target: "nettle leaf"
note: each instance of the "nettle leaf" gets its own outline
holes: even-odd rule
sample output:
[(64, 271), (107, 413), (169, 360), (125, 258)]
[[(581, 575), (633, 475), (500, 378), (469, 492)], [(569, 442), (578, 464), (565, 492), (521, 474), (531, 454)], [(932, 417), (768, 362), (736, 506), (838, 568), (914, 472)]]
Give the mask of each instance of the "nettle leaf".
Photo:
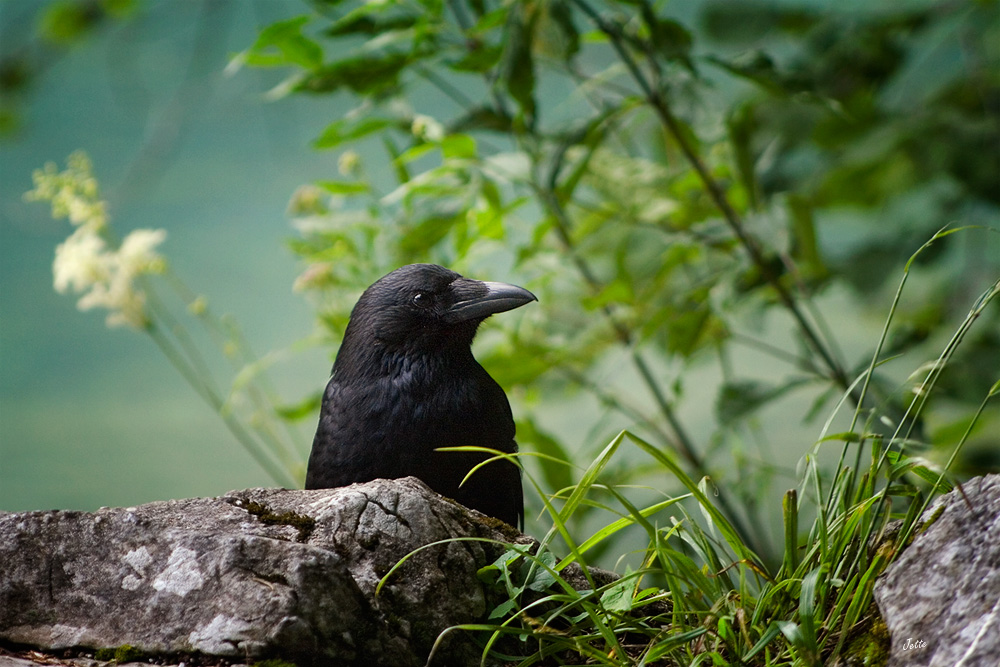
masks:
[(716, 315), (708, 303), (706, 290), (693, 290), (682, 303), (665, 306), (662, 310), (664, 320), (662, 333), (666, 350), (671, 354), (677, 354), (683, 357), (689, 357), (706, 343), (723, 338), (726, 334), (726, 326)]
[(787, 7), (780, 6), (781, 3), (765, 2), (761, 0), (745, 0), (735, 3), (724, 0), (710, 0), (702, 9), (702, 22), (705, 30), (712, 39), (722, 43), (744, 44), (764, 38), (773, 31), (802, 32), (813, 26), (822, 15), (818, 12), (789, 3)]
[(463, 211), (454, 203), (445, 203), (431, 212), (416, 224), (408, 228), (398, 244), (403, 257), (416, 257), (436, 246), (451, 232), (454, 225), (464, 220), (465, 216)]
[(374, 117), (362, 117), (358, 118), (343, 118), (330, 124), (314, 142), (314, 147), (322, 149), (336, 147), (346, 142), (353, 141), (378, 132), (392, 126), (399, 126), (405, 130), (405, 123), (394, 119)]
[(442, 156), (446, 159), (474, 159), (477, 153), (475, 140), (471, 136), (464, 134), (452, 134), (445, 137), (441, 142), (441, 146)]
[(457, 59), (449, 60), (447, 64), (451, 69), (464, 72), (483, 73), (489, 72), (499, 63), (503, 50), (502, 44), (492, 45), (474, 41), (468, 44), (463, 56)]
[(302, 28), (310, 22), (311, 16), (299, 16), (270, 25), (262, 30), (247, 56), (247, 61), (252, 64), (265, 66), (298, 65), (307, 69), (311, 69), (321, 66), (323, 59), (323, 50), (316, 42), (302, 34)]
[(309, 394), (297, 403), (280, 405), (276, 406), (276, 413), (283, 419), (290, 422), (298, 421), (308, 417), (313, 417), (319, 410), (324, 392), (318, 391)]
[(658, 17), (654, 13), (652, 7), (649, 3), (643, 3), (641, 7), (644, 20), (648, 26), (650, 43), (659, 53), (669, 60), (679, 60), (685, 63), (689, 69), (693, 69), (688, 58), (693, 42), (692, 34), (682, 25), (674, 20)]
[(549, 551), (545, 551), (538, 558), (539, 563), (526, 559), (521, 567), (524, 577), (524, 587), (535, 592), (543, 592), (549, 589), (555, 582), (555, 577), (552, 571), (556, 566), (557, 559), (553, 553)]
[(368, 95), (385, 92), (398, 86), (400, 73), (413, 61), (410, 55), (401, 53), (384, 53), (375, 55), (368, 54), (340, 60), (316, 69), (297, 84), (297, 90), (313, 93), (329, 93), (346, 87), (356, 93)]
[(389, 6), (372, 3), (368, 3), (336, 21), (325, 33), (330, 36), (337, 37), (352, 35), (366, 35), (371, 36), (378, 35), (393, 31), (407, 30), (417, 25), (422, 19), (416, 15), (406, 14), (399, 14), (391, 16), (377, 16), (372, 9)]
[(631, 611), (633, 604), (633, 594), (634, 583), (631, 578), (623, 578), (603, 593), (601, 597), (601, 605), (606, 611), (619, 612), (626, 612)]
[(516, 600), (511, 599), (502, 603), (493, 609), (489, 615), (487, 620), (491, 620), (499, 618), (503, 618), (507, 616), (516, 609)]
[(542, 32), (546, 50), (558, 58), (568, 62), (579, 52), (580, 44), (580, 38), (579, 33), (572, 19), (572, 12), (568, 3), (563, 0), (551, 0), (544, 5), (545, 11), (543, 15)]
[(626, 304), (633, 303), (635, 297), (633, 286), (629, 280), (623, 278), (610, 282), (597, 293), (586, 297), (582, 300), (583, 306), (589, 310), (594, 310), (616, 304)]

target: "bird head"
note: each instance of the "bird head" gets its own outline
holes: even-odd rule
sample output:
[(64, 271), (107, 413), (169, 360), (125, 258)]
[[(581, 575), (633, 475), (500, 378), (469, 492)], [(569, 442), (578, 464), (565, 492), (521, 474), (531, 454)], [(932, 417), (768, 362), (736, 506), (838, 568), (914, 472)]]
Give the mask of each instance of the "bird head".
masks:
[(434, 264), (411, 264), (400, 268), (379, 279), (364, 292), (353, 311), (344, 342), (351, 336), (353, 330), (363, 329), (382, 345), (426, 350), (446, 346), (470, 344), (479, 324), (490, 315), (513, 309), (538, 299), (529, 291), (514, 285), (468, 279), (453, 271)]

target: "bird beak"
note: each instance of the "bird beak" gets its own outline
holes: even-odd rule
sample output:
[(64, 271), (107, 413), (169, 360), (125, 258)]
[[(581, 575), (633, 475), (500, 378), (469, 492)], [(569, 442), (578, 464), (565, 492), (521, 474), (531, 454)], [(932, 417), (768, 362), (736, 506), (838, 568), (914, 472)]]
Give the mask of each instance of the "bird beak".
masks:
[(484, 319), (490, 315), (514, 309), (537, 299), (531, 292), (519, 286), (498, 282), (487, 282), (458, 278), (452, 284), (452, 289), (459, 300), (445, 311), (444, 316), (446, 321), (454, 323), (478, 319)]

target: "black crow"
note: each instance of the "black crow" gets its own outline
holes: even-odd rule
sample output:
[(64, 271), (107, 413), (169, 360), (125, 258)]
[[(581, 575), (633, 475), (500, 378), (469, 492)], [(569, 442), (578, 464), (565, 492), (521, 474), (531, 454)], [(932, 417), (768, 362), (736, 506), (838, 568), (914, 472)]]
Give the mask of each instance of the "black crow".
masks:
[(471, 280), (438, 265), (414, 264), (401, 267), (378, 280), (365, 291), (353, 309), (324, 397), (306, 477), (306, 489), (338, 487), (379, 478), (418, 477), (439, 493), (516, 527), (523, 519), (523, 498), (519, 468), (508, 461), (498, 460), (484, 466), (460, 487), (465, 474), (490, 455), (472, 452), (435, 452), (440, 447), (476, 446), (516, 453), (515, 428), (509, 403), (503, 390), (474, 358), (470, 347), (479, 324), (487, 317), (537, 300), (531, 292), (510, 284)]

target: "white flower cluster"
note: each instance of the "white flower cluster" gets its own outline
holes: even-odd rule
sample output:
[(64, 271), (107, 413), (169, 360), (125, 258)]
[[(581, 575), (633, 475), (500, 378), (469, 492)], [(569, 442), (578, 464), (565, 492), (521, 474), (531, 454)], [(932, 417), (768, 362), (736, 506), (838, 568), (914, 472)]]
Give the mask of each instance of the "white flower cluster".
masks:
[(77, 304), (80, 309), (103, 308), (109, 311), (106, 322), (110, 326), (127, 325), (142, 329), (148, 326), (145, 292), (135, 284), (141, 275), (165, 272), (166, 260), (154, 250), (166, 237), (165, 230), (137, 229), (129, 233), (116, 248), (108, 242), (108, 219), (106, 202), (99, 199), (99, 191), (89, 158), (83, 152), (76, 152), (69, 157), (66, 171), (60, 172), (52, 162), (32, 174), (35, 188), (24, 196), (29, 201), (51, 201), (53, 218), (68, 218), (77, 229), (56, 248), (53, 266), (54, 289), (63, 294), (70, 290), (82, 295)]
[(420, 114), (416, 114), (413, 118), (411, 125), (411, 133), (416, 137), (425, 141), (432, 142), (439, 142), (444, 139), (446, 133), (443, 125), (438, 121), (432, 117)]

